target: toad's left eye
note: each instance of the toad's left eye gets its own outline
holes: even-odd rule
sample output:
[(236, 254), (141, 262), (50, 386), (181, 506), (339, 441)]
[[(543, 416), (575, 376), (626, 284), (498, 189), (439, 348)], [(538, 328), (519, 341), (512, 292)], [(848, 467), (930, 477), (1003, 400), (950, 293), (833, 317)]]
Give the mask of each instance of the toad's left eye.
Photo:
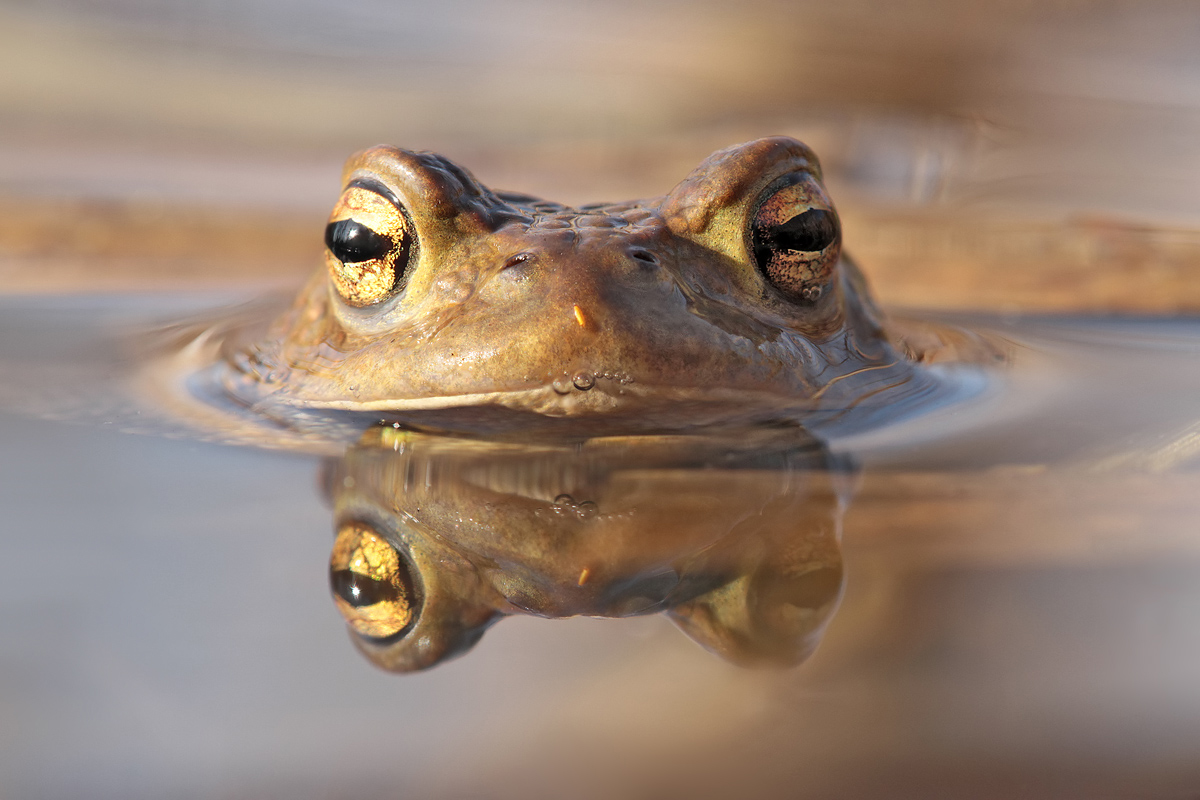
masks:
[(811, 208), (796, 215), (783, 224), (763, 230), (763, 249), (769, 250), (773, 244), (776, 249), (800, 252), (817, 252), (822, 251), (835, 241), (838, 235), (837, 219), (831, 210)]
[(820, 298), (833, 273), (840, 255), (840, 227), (837, 215), (820, 185), (811, 175), (800, 173), (771, 188), (757, 208), (751, 223), (751, 241), (755, 263), (769, 283), (790, 299), (810, 305)]

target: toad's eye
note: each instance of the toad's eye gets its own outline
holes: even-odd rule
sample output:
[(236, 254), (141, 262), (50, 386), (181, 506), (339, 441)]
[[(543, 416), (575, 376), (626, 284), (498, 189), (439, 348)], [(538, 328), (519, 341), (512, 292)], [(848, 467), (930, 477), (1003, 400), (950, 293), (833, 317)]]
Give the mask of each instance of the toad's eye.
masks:
[(350, 184), (335, 207), (325, 232), (326, 259), (332, 281), (340, 296), (350, 305), (361, 307), (377, 304), (402, 288), (413, 247), (413, 236), (410, 223), (399, 207), (390, 199), (364, 185)]
[(358, 263), (386, 258), (392, 248), (392, 242), (388, 237), (377, 233), (361, 223), (351, 219), (344, 219), (329, 223), (326, 230), (325, 241), (327, 248), (336, 259), (345, 264)]
[(792, 300), (807, 304), (815, 303), (821, 296), (832, 276), (840, 255), (840, 227), (837, 215), (819, 183), (810, 175), (801, 172), (770, 188), (756, 211), (751, 223), (751, 242), (755, 263), (769, 283)]
[(420, 600), (408, 563), (386, 540), (363, 523), (353, 522), (342, 526), (337, 535), (330, 561), (331, 589), (335, 604), (353, 630), (360, 635), (373, 638), (387, 638), (403, 633), (412, 625), (420, 611)]

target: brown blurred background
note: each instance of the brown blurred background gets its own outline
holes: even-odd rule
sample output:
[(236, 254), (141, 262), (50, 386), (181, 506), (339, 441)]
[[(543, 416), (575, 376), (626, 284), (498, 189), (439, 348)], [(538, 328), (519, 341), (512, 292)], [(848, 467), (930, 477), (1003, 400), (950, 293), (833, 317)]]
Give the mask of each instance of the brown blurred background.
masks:
[(336, 194), (340, 162), (352, 151), (379, 142), (442, 152), (471, 168), (488, 184), (578, 203), (663, 193), (716, 147), (783, 132), (804, 139), (821, 154), (846, 222), (847, 240), (887, 303), (942, 308), (1191, 311), (1200, 309), (1200, 147), (1200, 13), (1188, 2), (772, 2), (483, 2), (472, 0), (440, 3), (130, 0), (9, 2), (0, 7), (0, 293), (87, 292), (254, 286), (291, 282), (317, 263), (321, 223)]

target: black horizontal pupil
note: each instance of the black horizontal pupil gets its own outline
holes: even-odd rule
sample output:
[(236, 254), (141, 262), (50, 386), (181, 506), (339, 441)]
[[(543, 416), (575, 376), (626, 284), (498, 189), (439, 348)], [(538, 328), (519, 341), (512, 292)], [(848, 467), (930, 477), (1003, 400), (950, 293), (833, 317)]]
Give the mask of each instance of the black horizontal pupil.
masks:
[(811, 209), (793, 217), (786, 222), (770, 230), (768, 236), (777, 249), (811, 252), (825, 250), (838, 236), (838, 227), (836, 219), (830, 211), (822, 209)]
[(399, 599), (395, 585), (375, 579), (347, 569), (331, 571), (330, 576), (332, 592), (352, 606), (357, 607), (366, 607), (382, 602)]
[(384, 258), (393, 247), (390, 239), (351, 219), (344, 219), (328, 224), (325, 234), (325, 244), (335, 257), (344, 263), (355, 263)]

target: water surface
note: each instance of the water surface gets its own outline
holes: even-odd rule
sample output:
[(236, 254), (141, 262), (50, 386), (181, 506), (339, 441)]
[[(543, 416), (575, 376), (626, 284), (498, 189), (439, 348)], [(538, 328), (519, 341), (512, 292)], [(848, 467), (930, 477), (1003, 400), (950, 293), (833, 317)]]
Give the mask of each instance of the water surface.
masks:
[(371, 667), (352, 647), (326, 588), (332, 513), (320, 496), (318, 457), (198, 442), (130, 400), (124, 381), (138, 362), (122, 344), (130, 327), (202, 311), (207, 300), (93, 298), (4, 301), (0, 325), (6, 345), (0, 493), (6, 518), (0, 561), (11, 568), (0, 589), (0, 773), (10, 797), (331, 796), (374, 794), (457, 797), (698, 795), (1031, 796), (1174, 794), (1199, 785), (1200, 557), (1200, 484), (1195, 467), (1200, 327), (1190, 320), (958, 317), (1013, 342), (1016, 367), (974, 400), (868, 435), (831, 444), (835, 452), (863, 466), (842, 522), (843, 598), (815, 655), (796, 669), (762, 671), (733, 667), (690, 643), (661, 614), (615, 620), (509, 618), (493, 628), (469, 654), (424, 673), (397, 677)]

